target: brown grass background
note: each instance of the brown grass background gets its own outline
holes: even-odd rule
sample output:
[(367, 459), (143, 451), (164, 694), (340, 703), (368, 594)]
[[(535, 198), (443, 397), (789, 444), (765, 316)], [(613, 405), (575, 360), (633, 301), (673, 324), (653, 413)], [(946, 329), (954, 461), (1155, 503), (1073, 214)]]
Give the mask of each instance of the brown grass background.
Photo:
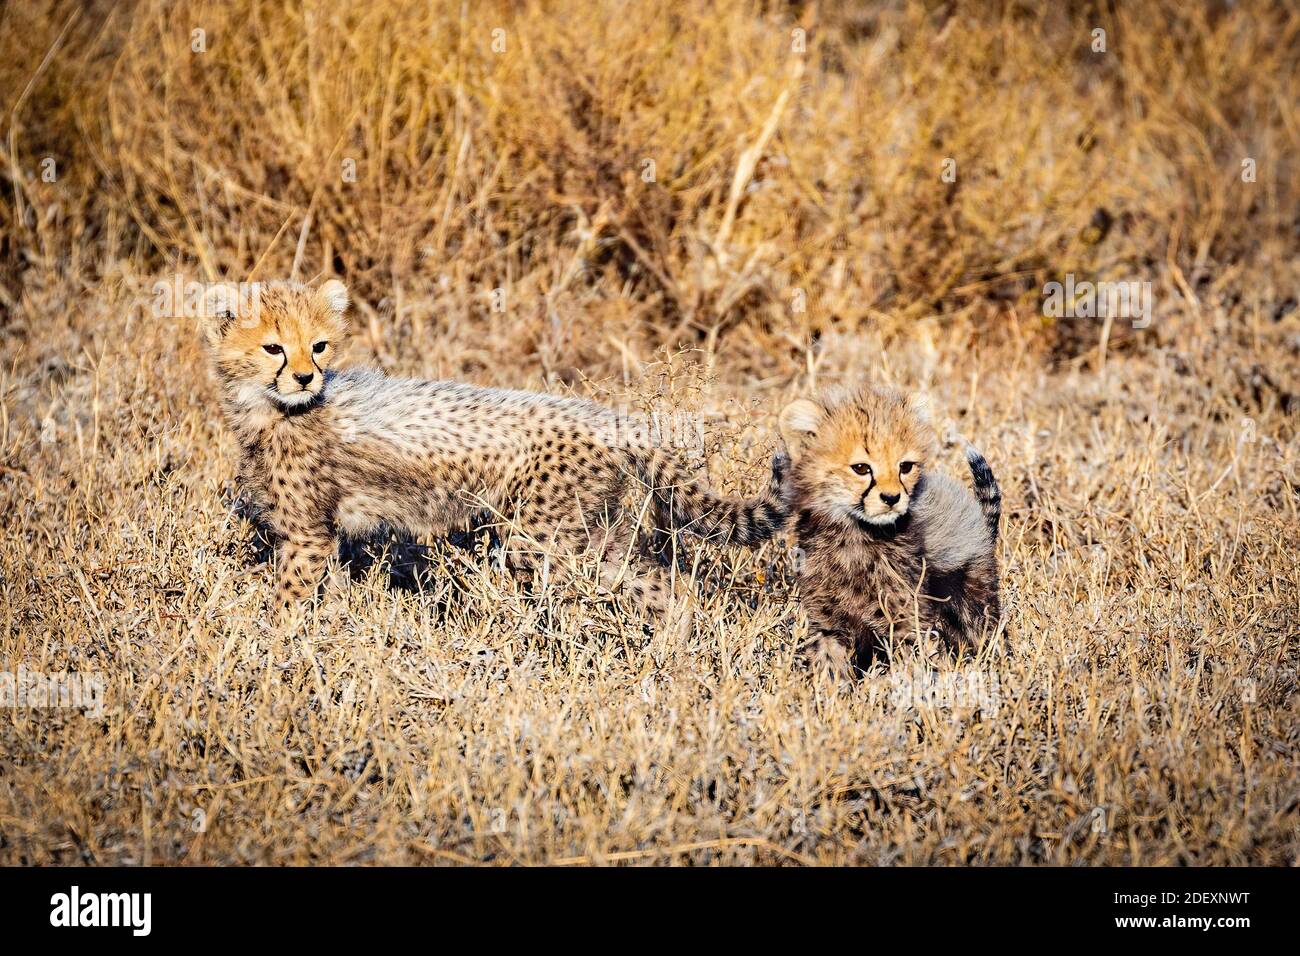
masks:
[[(1300, 859), (1297, 695), (1300, 450), (1299, 186), (1300, 14), (1286, 4), (758, 3), (229, 2), (30, 2), (0, 9), (0, 668), (103, 673), (108, 707), (100, 719), (65, 710), (0, 710), (0, 863), (1293, 863)], [(728, 490), (757, 488), (783, 402), (823, 385), (867, 377), (933, 392), (942, 416), (984, 448), (1003, 486), (1006, 633), (975, 662), (905, 654), (892, 670), (844, 687), (813, 677), (794, 653), (808, 626), (790, 592), (784, 541), (754, 553), (700, 552), (701, 604), (687, 619), (647, 623), (578, 589), (537, 593), (495, 572), (481, 551), (428, 541), (432, 573), (420, 590), (393, 588), (383, 560), (338, 569), (305, 637), (288, 641), (267, 626), (271, 573), (228, 501), (235, 457), (191, 322), (155, 314), (152, 283), (176, 272), (192, 280), (342, 276), (357, 301), (353, 359), (409, 374), (563, 391), (702, 415), (712, 481)], [(1042, 316), (1042, 285), (1065, 276), (1153, 283), (1152, 327)], [(916, 675), (996, 681), (998, 707), (980, 711), (949, 697), (908, 707), (898, 697)]]

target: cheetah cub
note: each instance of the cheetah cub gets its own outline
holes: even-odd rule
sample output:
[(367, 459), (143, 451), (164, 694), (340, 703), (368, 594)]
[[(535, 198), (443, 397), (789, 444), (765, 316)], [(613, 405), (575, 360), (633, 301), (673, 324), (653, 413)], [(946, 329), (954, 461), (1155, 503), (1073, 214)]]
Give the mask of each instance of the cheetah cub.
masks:
[(952, 478), (929, 468), (936, 446), (925, 401), (884, 388), (867, 386), (820, 403), (797, 399), (781, 412), (780, 429), (793, 461), (791, 479), (797, 543), (802, 552), (797, 575), (811, 625), (818, 631), (812, 651), (837, 670), (845, 671), (850, 660), (863, 669), (886, 654), (895, 638), (935, 631), (950, 649), (976, 648), (1000, 618), (997, 562), (994, 551), (1000, 517), (1000, 492), (988, 464), (972, 446), (966, 452), (974, 483), (974, 494)]
[(627, 591), (644, 606), (662, 608), (670, 597), (668, 573), (635, 548), (639, 530), (680, 530), (751, 547), (768, 539), (784, 523), (781, 460), (774, 460), (770, 488), (754, 501), (720, 496), (695, 482), (679, 461), (613, 411), (590, 401), (452, 382), (397, 378), (369, 369), (334, 370), (333, 365), (347, 334), (348, 291), (335, 279), (314, 290), (288, 282), (257, 284), (242, 293), (231, 286), (217, 286), (206, 299), (207, 339), (224, 396), (224, 413), (241, 446), (240, 489), (280, 538), (277, 556), (280, 603), (291, 608), (315, 593), (339, 532), (363, 536), (382, 524), (420, 536), (437, 536), (468, 527), (497, 524), (514, 565), (564, 574), (570, 555), (594, 555), (605, 587)]

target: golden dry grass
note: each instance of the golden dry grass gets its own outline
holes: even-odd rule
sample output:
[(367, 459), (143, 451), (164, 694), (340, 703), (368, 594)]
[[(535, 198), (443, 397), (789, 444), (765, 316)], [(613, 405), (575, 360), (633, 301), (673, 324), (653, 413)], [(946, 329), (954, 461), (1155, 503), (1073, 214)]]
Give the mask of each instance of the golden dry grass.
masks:
[[(655, 4), (311, 3), (9, 3), (0, 14), (0, 186), (0, 670), (101, 672), (107, 683), (104, 715), (22, 707), (0, 710), (0, 863), (1293, 863), (1300, 857), (1297, 683), (1300, 589), (1297, 185), (1300, 13), (1264, 4), (1121, 7), (890, 3), (877, 5)], [(940, 410), (983, 447), (1003, 483), (1006, 633), (976, 662), (911, 655), (849, 687), (812, 677), (794, 653), (808, 626), (791, 597), (783, 541), (755, 553), (701, 553), (702, 603), (688, 618), (646, 624), (577, 590), (532, 594), (476, 551), (430, 541), (431, 579), (417, 592), (391, 588), (382, 564), (331, 584), (303, 639), (286, 640), (267, 626), (271, 575), (227, 501), (235, 457), (191, 323), (153, 313), (151, 283), (175, 272), (194, 279), (343, 275), (359, 302), (353, 359), (406, 373), (557, 390), (697, 412), (707, 421), (709, 474), (724, 488), (757, 488), (781, 404), (816, 385), (868, 376), (933, 392)], [(1156, 312), (1150, 329), (1042, 317), (1040, 289), (1065, 275), (1153, 282)], [(955, 689), (972, 680), (986, 692), (982, 710)], [(1092, 28), (1107, 29), (1107, 52), (1091, 52)]]

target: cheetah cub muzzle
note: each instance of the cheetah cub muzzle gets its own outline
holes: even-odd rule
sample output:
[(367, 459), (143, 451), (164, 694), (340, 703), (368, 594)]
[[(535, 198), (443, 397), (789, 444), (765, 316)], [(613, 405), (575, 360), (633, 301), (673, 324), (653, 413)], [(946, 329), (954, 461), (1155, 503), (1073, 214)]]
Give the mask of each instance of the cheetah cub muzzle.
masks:
[(240, 444), (240, 491), (277, 536), (278, 601), (290, 609), (315, 593), (339, 533), (366, 535), (382, 525), (427, 538), (488, 523), (497, 526), (512, 565), (562, 575), (575, 555), (597, 558), (601, 584), (656, 610), (671, 600), (669, 573), (636, 546), (643, 533), (686, 531), (719, 542), (757, 547), (784, 523), (782, 458), (775, 459), (769, 488), (753, 501), (717, 495), (695, 480), (675, 455), (651, 443), (652, 429), (629, 428), (628, 418), (590, 401), (459, 383), (390, 377), (376, 370), (333, 368), (347, 334), (348, 293), (335, 279), (315, 290), (293, 283), (259, 283), (243, 295), (233, 286), (217, 286), (205, 302), (206, 334), (222, 390), (225, 416)]

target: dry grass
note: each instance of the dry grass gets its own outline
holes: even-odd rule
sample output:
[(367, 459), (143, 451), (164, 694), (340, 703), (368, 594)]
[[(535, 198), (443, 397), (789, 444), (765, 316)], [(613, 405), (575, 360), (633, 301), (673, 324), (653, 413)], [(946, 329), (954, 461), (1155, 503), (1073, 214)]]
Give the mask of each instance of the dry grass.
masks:
[[(366, 4), (17, 3), (0, 12), (0, 358), (0, 670), (101, 672), (108, 683), (103, 717), (50, 709), (0, 710), (0, 862), (1290, 863), (1300, 859), (1297, 683), (1300, 589), (1297, 187), (1300, 15), (1262, 4), (1113, 6), (875, 5), (497, 4), (386, 1)], [(270, 572), (225, 501), (234, 457), (191, 326), (151, 313), (151, 282), (175, 271), (196, 279), (342, 274), (360, 301), (354, 358), (402, 372), (656, 402), (705, 415), (715, 483), (756, 488), (781, 403), (814, 385), (866, 375), (933, 391), (943, 411), (984, 447), (1004, 486), (1007, 632), (979, 661), (905, 659), (849, 688), (814, 679), (793, 653), (807, 626), (790, 596), (782, 549), (700, 556), (706, 596), (689, 619), (643, 624), (578, 592), (531, 594), (475, 551), (431, 541), (431, 580), (416, 592), (392, 588), (381, 564), (336, 578), (303, 640), (269, 630)], [(1156, 313), (1149, 330), (1041, 318), (1039, 289), (1063, 274), (1153, 282)], [(902, 696), (919, 673), (943, 688), (972, 674), (995, 692), (982, 711), (952, 693), (909, 707)], [(1089, 50), (1094, 26), (1107, 29), (1107, 53)], [(807, 53), (791, 53), (793, 29), (807, 30)], [(207, 52), (190, 52), (192, 29), (205, 29)], [(1257, 161), (1257, 182), (1241, 182), (1243, 158)]]

